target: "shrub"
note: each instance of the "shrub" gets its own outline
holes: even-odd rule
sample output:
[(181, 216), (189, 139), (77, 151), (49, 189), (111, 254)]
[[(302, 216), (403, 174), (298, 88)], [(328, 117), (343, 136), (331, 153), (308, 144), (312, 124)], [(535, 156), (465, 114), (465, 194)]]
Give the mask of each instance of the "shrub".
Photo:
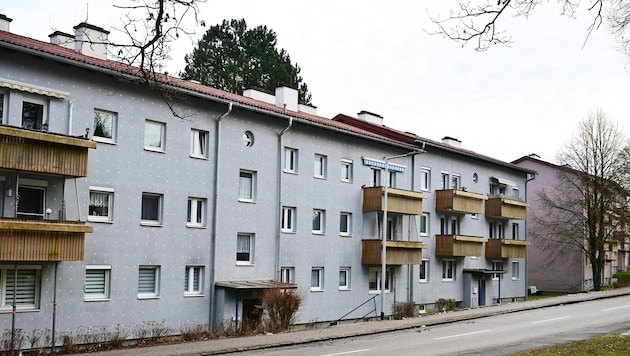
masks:
[(617, 278), (617, 281), (615, 285), (615, 288), (625, 287), (626, 286), (630, 286), (630, 272), (616, 272), (613, 277)]
[(435, 303), (436, 309), (439, 311), (445, 312), (449, 311), (453, 311), (457, 309), (457, 302), (455, 299), (451, 299), (439, 298)]
[(262, 297), (262, 301), (267, 311), (267, 318), (265, 322), (265, 327), (271, 332), (287, 331), (295, 321), (295, 317), (303, 298), (295, 289), (287, 289), (277, 286), (272, 288), (265, 290)]
[(415, 303), (411, 301), (406, 302), (395, 302), (393, 305), (393, 319), (400, 320), (407, 317), (416, 317), (418, 313), (417, 312), (417, 308)]

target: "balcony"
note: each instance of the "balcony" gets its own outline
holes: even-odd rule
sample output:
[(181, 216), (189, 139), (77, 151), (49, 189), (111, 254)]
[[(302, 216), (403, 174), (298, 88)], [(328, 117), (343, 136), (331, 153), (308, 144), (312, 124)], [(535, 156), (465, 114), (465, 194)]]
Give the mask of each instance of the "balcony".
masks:
[(488, 197), (482, 194), (469, 192), (461, 190), (436, 190), (436, 211), (449, 212), (468, 214), (479, 214), (483, 213), (484, 200)]
[(529, 204), (519, 200), (502, 197), (489, 197), (486, 203), (485, 210), (485, 214), (487, 218), (496, 218), (507, 219), (526, 220), (526, 209), (529, 205)]
[(480, 237), (456, 235), (436, 235), (436, 256), (449, 257), (481, 256), (483, 255), (483, 243), (488, 241), (488, 239)]
[(88, 157), (88, 148), (96, 148), (96, 143), (85, 139), (57, 134), (28, 130), (20, 128), (0, 125), (0, 168), (23, 171), (59, 175), (70, 177), (87, 177)]
[[(422, 200), (427, 198), (426, 194), (419, 192), (394, 188), (388, 188), (388, 212), (411, 215), (420, 215), (423, 213), (422, 204)], [(380, 186), (376, 187), (363, 187), (363, 212), (376, 211), (384, 211), (384, 187)]]
[(485, 257), (489, 259), (519, 258), (526, 258), (526, 247), (530, 244), (528, 241), (520, 240), (489, 239), (488, 239), (486, 246)]
[[(428, 247), (426, 244), (415, 241), (402, 241), (386, 240), (386, 265), (403, 265), (422, 264), (422, 249)], [(362, 264), (367, 265), (382, 265), (381, 252), (381, 240), (362, 240)]]
[(84, 259), (85, 233), (91, 233), (94, 229), (84, 222), (59, 221), (47, 220), (28, 220), (0, 218), (0, 261), (76, 261)]

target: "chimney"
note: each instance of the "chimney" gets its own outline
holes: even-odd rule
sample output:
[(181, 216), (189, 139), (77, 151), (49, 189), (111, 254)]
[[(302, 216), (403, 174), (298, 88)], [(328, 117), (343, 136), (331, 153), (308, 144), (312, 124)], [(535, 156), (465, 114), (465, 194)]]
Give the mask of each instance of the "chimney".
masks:
[(461, 141), (455, 138), (447, 136), (446, 136), (442, 138), (442, 143), (445, 144), (456, 147), (461, 148), (462, 146), (462, 145)]
[(75, 40), (74, 47), (75, 51), (85, 55), (95, 57), (101, 59), (107, 59), (107, 44), (109, 31), (107, 31), (102, 28), (83, 22), (74, 27), (74, 36)]
[(10, 32), (10, 24), (13, 20), (3, 14), (0, 14), (0, 30), (8, 32)]
[(298, 110), (298, 90), (283, 86), (276, 88), (275, 93), (275, 105), (278, 107), (297, 112)]
[(49, 35), (51, 45), (52, 44), (59, 45), (59, 46), (74, 50), (75, 38), (74, 36), (60, 31), (55, 31), (55, 32)]
[(364, 110), (363, 110), (357, 114), (358, 119), (364, 121), (369, 122), (374, 124), (383, 125), (383, 117), (377, 114), (372, 113)]

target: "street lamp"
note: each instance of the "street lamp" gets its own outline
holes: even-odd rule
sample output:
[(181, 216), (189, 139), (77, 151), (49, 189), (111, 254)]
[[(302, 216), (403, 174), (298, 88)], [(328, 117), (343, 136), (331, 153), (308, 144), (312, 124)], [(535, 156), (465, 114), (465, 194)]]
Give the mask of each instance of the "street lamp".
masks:
[[(380, 300), (381, 312), (381, 320), (384, 320), (384, 302), (386, 279), (386, 240), (387, 234), (388, 196), (389, 176), (389, 160), (405, 157), (408, 157), (427, 152), (422, 149), (419, 149), (402, 154), (383, 158), (385, 162), (385, 174), (384, 197), (384, 205), (382, 221), (381, 254), (381, 296)], [(411, 172), (412, 176), (415, 172)]]

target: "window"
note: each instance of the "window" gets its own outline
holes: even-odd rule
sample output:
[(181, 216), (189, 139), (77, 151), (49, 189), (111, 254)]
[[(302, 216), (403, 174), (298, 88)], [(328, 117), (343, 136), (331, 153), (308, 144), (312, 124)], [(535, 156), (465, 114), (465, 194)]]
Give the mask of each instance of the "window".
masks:
[(326, 178), (327, 174), (327, 157), (323, 155), (317, 154), (315, 154), (314, 159), (314, 177), (319, 178)]
[(441, 175), (441, 188), (442, 190), (449, 189), (450, 185), (449, 184), (449, 174), (446, 172), (442, 172)]
[(512, 239), (517, 240), (519, 237), (519, 224), (517, 223), (513, 223), (512, 226)]
[(497, 234), (496, 236), (500, 239), (504, 239), (505, 237), (505, 235), (504, 226), (502, 222), (497, 222), (496, 224)]
[(155, 298), (159, 296), (160, 266), (139, 266), (138, 283), (138, 298)]
[(190, 152), (190, 156), (197, 158), (208, 158), (208, 133), (209, 132), (195, 129), (191, 130)]
[(255, 137), (254, 139), (254, 134), (250, 131), (245, 131), (242, 136), (242, 140), (245, 146), (247, 147), (251, 147), (254, 145)]
[(495, 238), (495, 223), (491, 221), (490, 221), (488, 226), (489, 228), (489, 238)]
[(165, 125), (164, 123), (148, 120), (145, 121), (144, 144), (144, 148), (148, 150), (164, 152), (165, 148)]
[[(379, 292), (382, 290), (381, 285), (382, 277), (381, 268), (371, 267), (368, 272), (369, 274), (368, 278), (369, 286), (369, 292)], [(388, 267), (386, 270), (385, 283), (384, 288), (386, 292), (391, 292), (392, 278), (391, 270)]]
[(512, 196), (515, 198), (520, 198), (520, 192), (518, 188), (516, 187), (512, 187), (512, 194), (513, 192)]
[(339, 290), (350, 290), (351, 284), (350, 285), (351, 272), (350, 274), (351, 268), (349, 267), (341, 267), (339, 271)]
[(189, 296), (199, 296), (203, 294), (203, 278), (204, 266), (185, 266), (184, 295)]
[(492, 238), (504, 239), (505, 237), (505, 231), (504, 226), (502, 222), (498, 222), (490, 221), (489, 224), (489, 237)]
[(370, 185), (374, 187), (381, 186), (381, 169), (377, 169), (373, 168), (371, 170), (372, 172)]
[(423, 167), (420, 171), (420, 189), (423, 191), (429, 191), (430, 189), (430, 169), (428, 168)]
[(455, 278), (455, 260), (443, 260), (442, 267), (442, 280), (445, 281), (453, 281)]
[(419, 235), (422, 236), (428, 236), (429, 234), (429, 214), (427, 213), (423, 213), (423, 214), (419, 216)]
[(450, 219), (450, 228), (449, 230), (451, 235), (456, 235), (460, 233), (460, 229), (459, 218), (455, 216), (451, 216)]
[(298, 165), (298, 150), (291, 148), (289, 148), (285, 147), (284, 167), (284, 171), (290, 173), (297, 173)]
[(519, 280), (519, 261), (512, 261), (512, 280)]
[(243, 233), (239, 233), (237, 236), (237, 245), (236, 260), (237, 264), (245, 264), (249, 265), (253, 264), (254, 236), (253, 234)]
[(311, 291), (323, 291), (324, 289), (324, 268), (322, 267), (313, 267), (311, 271)]
[[(503, 271), (503, 262), (501, 261), (493, 261), (492, 264), (492, 270), (495, 271)], [(496, 273), (492, 274), (492, 280), (498, 280), (500, 277), (502, 280), (502, 273)]]
[(352, 173), (353, 167), (353, 162), (350, 160), (345, 160), (345, 159), (341, 161), (341, 181), (346, 182), (352, 182), (353, 177)]
[(6, 104), (5, 103), (5, 98), (6, 96), (4, 92), (0, 92), (0, 124), (1, 124), (5, 123), (4, 116), (4, 109)]
[(345, 236), (351, 236), (352, 234), (352, 213), (345, 212), (341, 212), (340, 215), (340, 235)]
[(419, 280), (421, 283), (428, 282), (429, 280), (429, 269), (430, 261), (428, 260), (423, 259), (422, 262), (419, 267), (420, 267), (419, 276)]
[(90, 187), (89, 198), (89, 206), (88, 221), (96, 221), (109, 222), (113, 221), (113, 189)]
[(315, 234), (321, 234), (325, 233), (325, 211), (323, 210), (315, 209), (313, 210), (312, 219), (312, 232)]
[(17, 310), (26, 310), (39, 308), (39, 301), (41, 281), (40, 266), (17, 266), (17, 279), (14, 267), (0, 267), (0, 283), (1, 287), (0, 292), (0, 310), (12, 310), (14, 290), (16, 297), (16, 306)]
[(396, 172), (392, 171), (389, 171), (388, 174), (388, 188), (395, 188), (396, 186)]
[(117, 113), (96, 109), (94, 109), (94, 117), (93, 140), (101, 142), (109, 142), (114, 143), (116, 138)]
[(291, 283), (291, 284), (295, 283), (295, 268), (293, 267), (282, 267), (280, 272), (281, 274), (281, 282), (284, 283)]
[(42, 130), (44, 123), (47, 123), (46, 118), (45, 102), (34, 97), (33, 98), (22, 102), (22, 127), (26, 129), (38, 130)]
[(286, 207), (286, 206), (282, 208), (282, 215), (281, 228), (282, 232), (295, 232), (296, 208), (294, 207)]
[(110, 297), (110, 278), (111, 266), (87, 265), (85, 273), (84, 296), (84, 300), (108, 300)]
[(162, 206), (162, 194), (147, 193), (143, 193), (142, 196), (141, 219), (141, 223), (151, 225), (157, 225), (161, 224)]
[(44, 207), (46, 187), (32, 186), (19, 186), (18, 190), (19, 192), (19, 202), (17, 214), (17, 218), (24, 219), (35, 219), (40, 220), (44, 218)]
[(451, 175), (451, 189), (458, 190), (456, 189), (460, 189), (461, 185), (461, 177), (458, 175), (453, 175), (455, 174)]
[(250, 202), (255, 201), (256, 183), (256, 172), (244, 170), (241, 170), (239, 174), (239, 201), (245, 201)]
[(206, 224), (206, 214), (207, 200), (203, 198), (188, 197), (187, 218), (187, 226), (192, 227), (204, 227)]

